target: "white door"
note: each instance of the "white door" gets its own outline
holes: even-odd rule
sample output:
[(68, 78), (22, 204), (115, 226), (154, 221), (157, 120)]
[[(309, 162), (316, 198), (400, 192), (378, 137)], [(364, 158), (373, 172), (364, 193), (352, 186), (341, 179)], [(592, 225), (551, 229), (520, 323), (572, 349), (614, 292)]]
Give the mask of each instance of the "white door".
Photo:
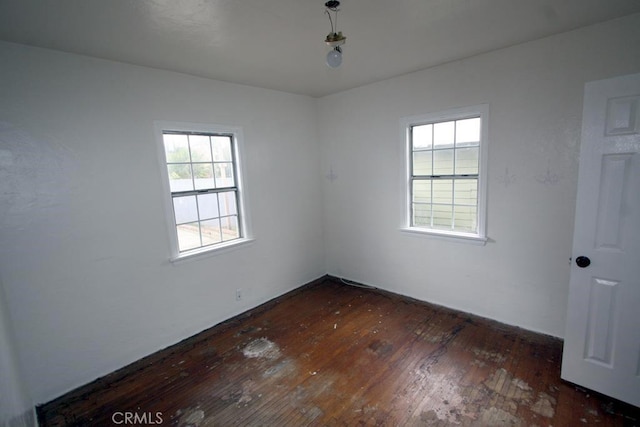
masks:
[(585, 90), (578, 188), (568, 309), (561, 378), (640, 407), (640, 74), (615, 78), (587, 83)]

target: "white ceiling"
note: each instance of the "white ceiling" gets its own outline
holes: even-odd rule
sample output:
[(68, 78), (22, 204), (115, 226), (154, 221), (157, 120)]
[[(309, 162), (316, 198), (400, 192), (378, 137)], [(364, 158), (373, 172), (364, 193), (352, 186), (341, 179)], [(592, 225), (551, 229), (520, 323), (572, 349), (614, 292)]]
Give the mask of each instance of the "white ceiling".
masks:
[(347, 38), (342, 67), (329, 69), (324, 62), (328, 48), (323, 41), (331, 25), (324, 11), (324, 0), (0, 0), (0, 39), (4, 40), (185, 73), (205, 77), (318, 97), (443, 63), (626, 15), (640, 12), (640, 0), (342, 0), (338, 26)]

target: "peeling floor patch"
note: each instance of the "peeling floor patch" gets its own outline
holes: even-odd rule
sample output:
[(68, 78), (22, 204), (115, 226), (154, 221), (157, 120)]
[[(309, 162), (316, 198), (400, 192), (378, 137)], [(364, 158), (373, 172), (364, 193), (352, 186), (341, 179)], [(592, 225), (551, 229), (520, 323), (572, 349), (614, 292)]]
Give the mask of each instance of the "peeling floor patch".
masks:
[(532, 389), (527, 383), (522, 380), (518, 378), (514, 378), (512, 381), (512, 385), (513, 384), (517, 387), (525, 391), (531, 391)]
[(295, 374), (297, 370), (295, 362), (290, 359), (286, 359), (266, 369), (263, 374), (263, 377), (282, 377), (291, 375)]
[(474, 359), (471, 363), (471, 366), (476, 366), (482, 368), (486, 366), (487, 364), (484, 362), (478, 359)]
[(245, 405), (253, 400), (253, 393), (257, 390), (257, 385), (255, 381), (250, 379), (245, 381), (244, 381), (242, 385), (241, 394), (237, 402), (238, 405), (245, 404)]
[(536, 413), (545, 417), (549, 418), (553, 418), (555, 412), (554, 408), (556, 404), (556, 399), (553, 397), (545, 393), (540, 393), (538, 396), (538, 400), (531, 406), (531, 410)]
[(243, 350), (244, 357), (251, 358), (264, 358), (273, 360), (278, 358), (281, 354), (279, 347), (276, 344), (264, 337), (251, 341)]
[(314, 421), (318, 418), (322, 417), (324, 415), (324, 411), (320, 408), (316, 406), (311, 406), (313, 407), (307, 408), (309, 409), (303, 408), (300, 409), (300, 413), (304, 415), (309, 421), (310, 422)]
[(428, 374), (420, 383), (427, 388), (424, 390), (429, 392), (429, 397), (425, 400), (420, 409), (420, 418), (421, 422), (427, 425), (467, 425), (478, 418), (477, 408), (469, 403), (477, 397), (469, 394), (471, 390), (465, 387), (458, 387), (460, 379), (452, 377), (450, 373), (444, 373), (442, 374)]
[(502, 363), (506, 361), (506, 356), (500, 353), (483, 350), (476, 348), (475, 347), (472, 351), (476, 356), (487, 361), (498, 363)]
[(530, 400), (532, 397), (532, 388), (525, 382), (518, 378), (513, 378), (511, 374), (501, 367), (485, 382), (485, 386), (491, 390), (507, 398), (518, 400)]
[(522, 426), (522, 420), (503, 410), (499, 409), (495, 407), (492, 407), (482, 412), (480, 421), (480, 425), (485, 426)]
[(520, 404), (525, 408), (538, 415), (548, 418), (553, 418), (555, 414), (555, 408), (557, 403), (556, 398), (544, 392), (536, 393), (526, 382), (519, 378), (513, 376), (506, 370), (502, 368), (495, 371), (493, 375), (483, 383), (490, 390), (505, 398), (504, 403), (510, 407), (501, 409), (493, 407), (482, 415), (482, 425), (521, 425), (515, 422), (522, 422), (515, 415)]
[(209, 418), (205, 418), (201, 424), (200, 423), (199, 427), (219, 427), (220, 424), (219, 423), (215, 418), (216, 417), (207, 417)]

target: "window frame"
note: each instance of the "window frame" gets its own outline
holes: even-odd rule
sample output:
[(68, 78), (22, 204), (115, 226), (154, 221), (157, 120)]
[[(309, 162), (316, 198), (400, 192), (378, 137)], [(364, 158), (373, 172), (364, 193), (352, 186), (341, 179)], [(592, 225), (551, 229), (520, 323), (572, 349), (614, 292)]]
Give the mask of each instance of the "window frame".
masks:
[[(253, 241), (248, 207), (246, 197), (246, 184), (243, 171), (243, 135), (242, 128), (238, 127), (213, 124), (207, 124), (180, 122), (155, 121), (154, 128), (159, 158), (165, 213), (170, 249), (170, 258), (172, 262), (203, 256), (211, 255), (228, 251), (249, 243)], [(232, 163), (235, 175), (235, 186), (222, 189), (227, 191), (231, 189), (236, 192), (236, 209), (237, 207), (239, 238), (183, 251), (179, 250), (177, 227), (173, 203), (174, 193), (182, 193), (171, 190), (164, 143), (164, 133), (203, 135), (212, 135), (227, 136), (231, 137)], [(202, 194), (209, 194), (222, 192), (220, 188), (213, 191), (203, 191)], [(194, 194), (199, 193), (199, 190), (193, 190)]]
[[(489, 113), (488, 103), (472, 106), (401, 118), (401, 133), (404, 146), (404, 167), (403, 176), (404, 210), (402, 231), (418, 235), (460, 242), (464, 242), (481, 245), (485, 245), (488, 239), (486, 233), (487, 211), (487, 172)], [(412, 208), (413, 198), (412, 190), (414, 178), (412, 168), (413, 163), (411, 133), (412, 127), (417, 126), (466, 119), (480, 116), (480, 132), (477, 199), (477, 232), (465, 232), (417, 226), (412, 225)]]

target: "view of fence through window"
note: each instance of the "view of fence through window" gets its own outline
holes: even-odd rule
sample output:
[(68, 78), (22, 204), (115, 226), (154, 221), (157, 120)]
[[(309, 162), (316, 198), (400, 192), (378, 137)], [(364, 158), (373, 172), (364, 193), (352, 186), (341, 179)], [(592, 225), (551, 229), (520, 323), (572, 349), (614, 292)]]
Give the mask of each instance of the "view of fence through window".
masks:
[(182, 252), (212, 245), (240, 238), (241, 234), (237, 199), (238, 193), (232, 135), (199, 134), (175, 132), (163, 132), (163, 139), (179, 249)]
[(477, 117), (417, 125), (411, 127), (411, 226), (444, 230), (476, 233), (478, 226), (478, 183), (481, 118)]

